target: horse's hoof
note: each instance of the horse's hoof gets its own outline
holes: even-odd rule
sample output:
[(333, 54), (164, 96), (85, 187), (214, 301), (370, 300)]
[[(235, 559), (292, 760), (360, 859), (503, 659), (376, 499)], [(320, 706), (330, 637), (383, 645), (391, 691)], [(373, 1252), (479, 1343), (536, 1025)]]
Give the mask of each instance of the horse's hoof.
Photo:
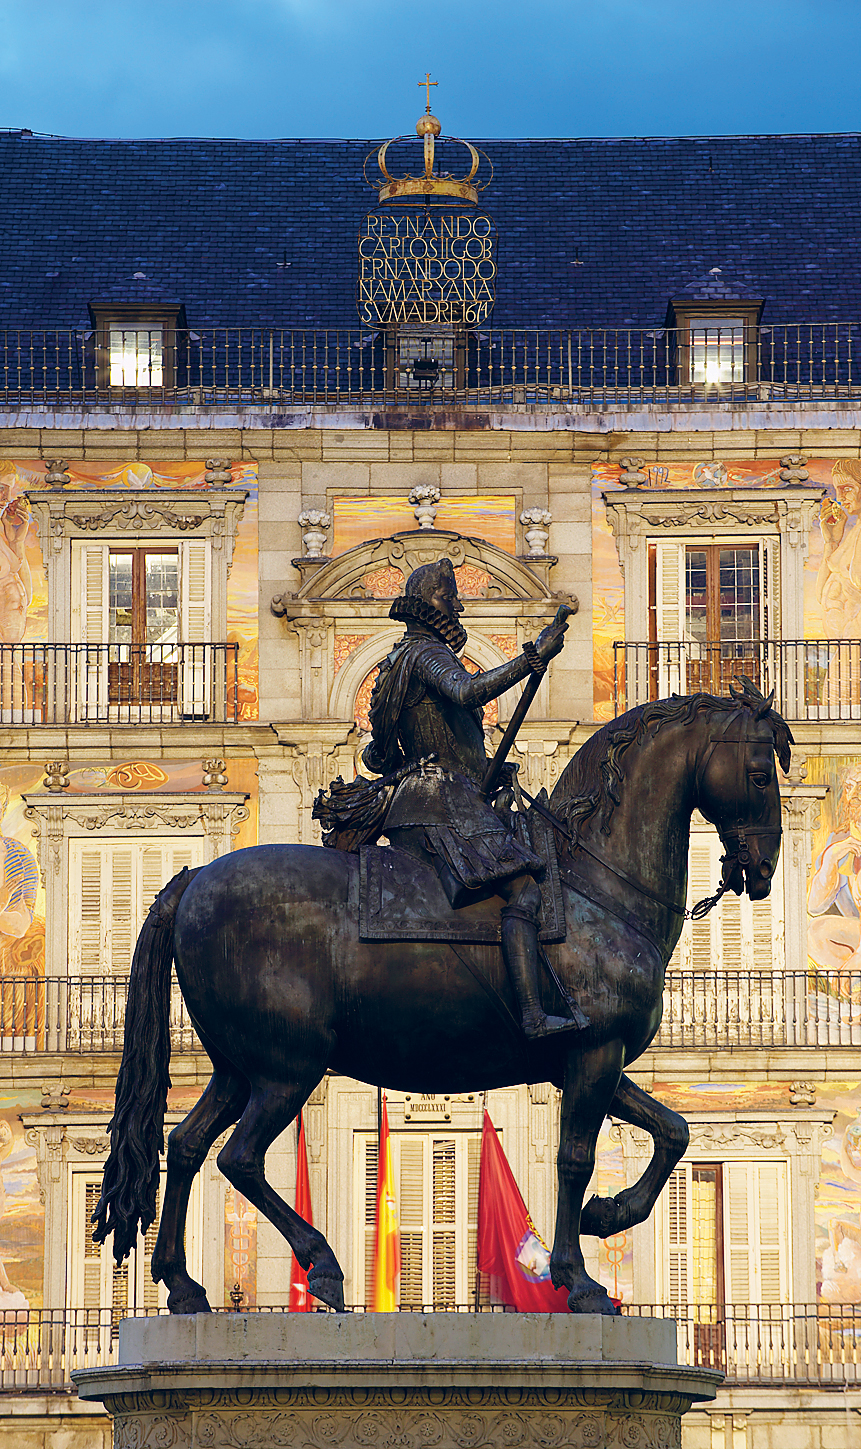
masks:
[(167, 1302), (168, 1309), (171, 1314), (180, 1314), (185, 1315), (212, 1312), (205, 1293), (201, 1292), (194, 1294), (179, 1295), (174, 1293), (169, 1294)]
[(580, 1227), (583, 1233), (601, 1238), (606, 1238), (621, 1230), (617, 1225), (620, 1217), (618, 1205), (613, 1198), (593, 1196), (582, 1209)]
[(308, 1289), (312, 1295), (336, 1311), (345, 1312), (345, 1306), (343, 1286), (343, 1278), (326, 1271), (317, 1271), (313, 1266), (308, 1274)]
[(579, 1314), (599, 1314), (603, 1316), (620, 1316), (620, 1310), (612, 1301), (606, 1291), (597, 1284), (578, 1290), (573, 1290), (568, 1294), (567, 1304), (569, 1312)]

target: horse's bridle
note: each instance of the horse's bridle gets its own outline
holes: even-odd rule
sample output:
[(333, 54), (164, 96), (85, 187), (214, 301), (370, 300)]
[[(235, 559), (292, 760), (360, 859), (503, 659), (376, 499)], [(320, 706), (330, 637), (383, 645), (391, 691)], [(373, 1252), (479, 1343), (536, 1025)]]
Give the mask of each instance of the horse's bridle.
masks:
[[(700, 921), (713, 909), (727, 891), (735, 867), (747, 868), (751, 861), (746, 829), (739, 818), (725, 827), (717, 827), (722, 843), (728, 848), (734, 838), (737, 846), (721, 858), (723, 879), (717, 891), (689, 908), (682, 908), (624, 874), (591, 851), (545, 806), (520, 786), (521, 792), (543, 818), (571, 844), (642, 895), (687, 920)], [(744, 747), (750, 743), (749, 732), (752, 707), (742, 705), (728, 717), (722, 730), (710, 736), (708, 748), (699, 764), (695, 778), (696, 804), (700, 804), (700, 791), (706, 770), (717, 745), (737, 743), (736, 770), (737, 797), (741, 799), (742, 787), (746, 785), (746, 774), (744, 766)], [(756, 829), (755, 835), (782, 837), (782, 827)], [(730, 727), (736, 720), (742, 727), (737, 735), (729, 734)]]

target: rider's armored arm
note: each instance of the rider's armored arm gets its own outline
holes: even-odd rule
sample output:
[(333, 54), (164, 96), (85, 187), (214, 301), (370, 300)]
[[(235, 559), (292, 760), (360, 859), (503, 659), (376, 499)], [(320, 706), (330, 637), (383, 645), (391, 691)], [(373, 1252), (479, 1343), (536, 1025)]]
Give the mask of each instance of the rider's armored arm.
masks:
[(451, 651), (442, 644), (427, 648), (417, 659), (414, 670), (424, 683), (455, 703), (467, 709), (479, 708), (528, 676), (532, 670), (525, 653), (505, 664), (472, 676), (459, 664), (452, 661)]

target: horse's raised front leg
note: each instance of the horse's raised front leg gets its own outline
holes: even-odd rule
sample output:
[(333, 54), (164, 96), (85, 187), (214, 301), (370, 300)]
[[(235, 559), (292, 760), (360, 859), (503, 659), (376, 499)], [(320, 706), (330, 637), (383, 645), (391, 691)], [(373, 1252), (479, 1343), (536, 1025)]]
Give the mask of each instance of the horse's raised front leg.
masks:
[(569, 1290), (568, 1307), (571, 1312), (611, 1315), (618, 1313), (605, 1289), (587, 1274), (580, 1245), (580, 1219), (584, 1195), (594, 1169), (597, 1137), (619, 1081), (623, 1059), (622, 1041), (613, 1041), (591, 1051), (573, 1050), (567, 1056), (562, 1100), (560, 1142), (557, 1160), (558, 1180), (558, 1199), (556, 1228), (550, 1266), (552, 1283), (557, 1287), (566, 1286)]
[(218, 1157), (218, 1166), (234, 1187), (259, 1209), (286, 1239), (303, 1269), (308, 1270), (308, 1288), (313, 1295), (336, 1310), (344, 1311), (343, 1273), (325, 1237), (288, 1206), (266, 1181), (264, 1170), (265, 1153), (270, 1145), (298, 1114), (318, 1079), (315, 1075), (306, 1085), (289, 1087), (281, 1083), (256, 1083), (237, 1127)]
[(157, 1282), (164, 1281), (169, 1290), (168, 1307), (171, 1313), (209, 1312), (205, 1289), (187, 1273), (184, 1243), (185, 1225), (190, 1192), (194, 1177), (202, 1165), (210, 1148), (222, 1131), (237, 1121), (245, 1106), (249, 1093), (248, 1083), (224, 1070), (216, 1069), (204, 1093), (190, 1113), (169, 1135), (167, 1149), (167, 1174), (161, 1218), (151, 1265), (152, 1278)]
[(689, 1140), (689, 1130), (684, 1118), (651, 1097), (623, 1074), (609, 1110), (613, 1115), (634, 1126), (645, 1129), (654, 1139), (654, 1152), (646, 1171), (636, 1183), (611, 1198), (592, 1197), (583, 1210), (580, 1227), (583, 1232), (602, 1238), (610, 1237), (646, 1220), (654, 1207), (673, 1170), (686, 1151)]

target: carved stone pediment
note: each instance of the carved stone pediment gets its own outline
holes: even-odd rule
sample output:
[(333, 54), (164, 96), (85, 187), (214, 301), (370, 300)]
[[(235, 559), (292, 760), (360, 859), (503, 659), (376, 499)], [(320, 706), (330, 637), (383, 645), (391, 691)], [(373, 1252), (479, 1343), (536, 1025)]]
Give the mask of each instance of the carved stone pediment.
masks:
[(175, 489), (153, 490), (74, 489), (69, 491), (32, 489), (26, 494), (36, 517), (44, 552), (48, 552), (49, 540), (55, 550), (60, 550), (64, 539), (103, 533), (110, 534), (124, 533), (146, 535), (170, 533), (184, 535), (190, 533), (209, 536), (215, 540), (233, 536), (243, 513), (247, 490), (201, 490)]
[(383, 569), (397, 569), (405, 576), (425, 564), (448, 558), (455, 569), (470, 564), (487, 574), (489, 579), (482, 596), (493, 602), (527, 601), (552, 603), (556, 600), (539, 572), (487, 541), (444, 531), (416, 530), (362, 543), (313, 570), (296, 592), (278, 594), (272, 602), (272, 611), (278, 616), (297, 617), (308, 611), (308, 605), (326, 603), (370, 604), (378, 609), (384, 604), (387, 613), (388, 601), (375, 599), (365, 584), (366, 577)]

